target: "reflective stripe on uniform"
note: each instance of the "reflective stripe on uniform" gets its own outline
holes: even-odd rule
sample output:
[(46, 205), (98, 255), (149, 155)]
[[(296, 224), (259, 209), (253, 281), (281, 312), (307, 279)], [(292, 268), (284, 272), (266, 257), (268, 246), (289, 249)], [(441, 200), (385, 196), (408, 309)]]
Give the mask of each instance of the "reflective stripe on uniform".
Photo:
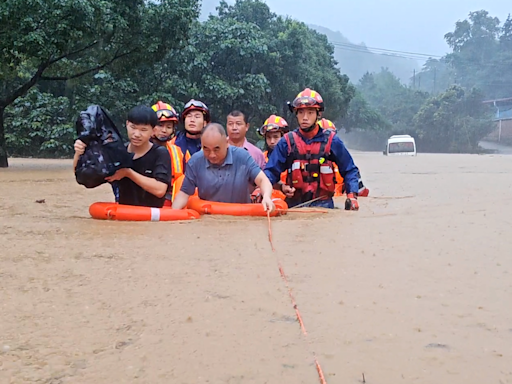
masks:
[(293, 164), (292, 162), (291, 169), (292, 171), (297, 170), (301, 168), (301, 163), (299, 162), (294, 162)]
[(334, 173), (332, 168), (329, 166), (320, 166), (320, 173), (326, 174), (330, 174)]
[(183, 172), (183, 166), (181, 157), (178, 152), (177, 148), (175, 145), (171, 145), (170, 148), (171, 160), (172, 158), (173, 174), (176, 175), (181, 175)]

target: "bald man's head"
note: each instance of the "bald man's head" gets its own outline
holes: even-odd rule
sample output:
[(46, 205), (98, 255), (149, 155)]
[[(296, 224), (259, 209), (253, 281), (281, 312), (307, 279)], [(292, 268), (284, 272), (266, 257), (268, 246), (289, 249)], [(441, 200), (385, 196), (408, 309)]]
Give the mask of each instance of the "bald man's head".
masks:
[(203, 134), (204, 134), (208, 131), (213, 130), (220, 134), (223, 137), (227, 137), (227, 135), (226, 131), (222, 125), (217, 123), (209, 123), (203, 128), (202, 133)]
[(210, 163), (217, 165), (222, 165), (227, 155), (228, 141), (226, 131), (222, 125), (215, 123), (210, 123), (202, 130), (201, 141), (203, 151), (204, 155)]

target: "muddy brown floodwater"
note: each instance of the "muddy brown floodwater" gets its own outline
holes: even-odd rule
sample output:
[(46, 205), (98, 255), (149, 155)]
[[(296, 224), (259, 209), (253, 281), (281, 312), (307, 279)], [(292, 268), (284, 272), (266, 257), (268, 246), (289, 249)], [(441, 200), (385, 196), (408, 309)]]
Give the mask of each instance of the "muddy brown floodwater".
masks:
[[(422, 155), (412, 158), (353, 153), (372, 192), (369, 198), (360, 198), (360, 212), (296, 213), (272, 220), (275, 255), (268, 244), (266, 218), (207, 217), (187, 223), (140, 223), (95, 221), (89, 217), (88, 206), (95, 201), (112, 201), (111, 189), (106, 185), (89, 191), (75, 183), (69, 161), (12, 159), (10, 169), (0, 170), (0, 383), (84, 384), (139, 383), (158, 384), (235, 383), (319, 383), (312, 354), (316, 353), (328, 383), (361, 383), (363, 373), (368, 384), (512, 383), (512, 157), (492, 155)], [(309, 335), (303, 337), (277, 264), (282, 263)]]

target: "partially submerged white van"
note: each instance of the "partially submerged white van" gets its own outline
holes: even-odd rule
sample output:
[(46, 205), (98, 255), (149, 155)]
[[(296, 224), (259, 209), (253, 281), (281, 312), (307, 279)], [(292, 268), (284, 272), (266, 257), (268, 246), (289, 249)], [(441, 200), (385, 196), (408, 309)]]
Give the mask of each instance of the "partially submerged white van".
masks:
[(385, 151), (383, 151), (384, 155), (400, 155), (415, 156), (417, 155), (416, 148), (415, 139), (409, 135), (392, 135), (388, 140)]

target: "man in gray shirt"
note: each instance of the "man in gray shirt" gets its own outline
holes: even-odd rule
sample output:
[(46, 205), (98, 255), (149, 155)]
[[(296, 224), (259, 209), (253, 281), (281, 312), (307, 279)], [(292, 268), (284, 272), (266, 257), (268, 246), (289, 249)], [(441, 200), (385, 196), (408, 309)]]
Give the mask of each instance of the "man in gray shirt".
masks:
[(228, 145), (227, 135), (224, 129), (220, 124), (210, 123), (203, 130), (201, 137), (202, 150), (194, 154), (187, 163), (184, 180), (180, 191), (175, 198), (172, 205), (172, 209), (183, 209), (187, 204), (189, 196), (194, 194), (196, 186), (201, 199), (210, 201), (232, 203), (250, 203), (250, 186), (255, 184), (261, 189), (263, 197), (262, 203), (265, 211), (273, 211), (275, 207), (272, 201), (272, 186), (267, 177), (248, 152), (244, 149)]

